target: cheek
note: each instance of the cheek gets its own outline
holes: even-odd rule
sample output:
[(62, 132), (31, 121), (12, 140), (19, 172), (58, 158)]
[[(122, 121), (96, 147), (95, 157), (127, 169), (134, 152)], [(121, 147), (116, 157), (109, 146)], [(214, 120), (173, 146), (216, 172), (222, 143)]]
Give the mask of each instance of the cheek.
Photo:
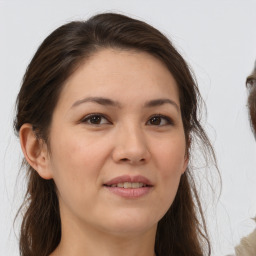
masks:
[[(53, 150), (52, 149), (53, 155), (60, 163), (64, 161), (67, 166), (73, 167), (72, 170), (73, 171), (79, 170), (81, 168), (90, 170), (90, 167), (93, 166), (101, 165), (106, 158), (108, 154), (108, 147), (109, 143), (105, 141), (107, 139), (102, 139), (98, 140), (87, 135), (77, 133), (73, 133), (68, 135), (63, 134), (63, 135), (60, 134), (55, 140), (56, 143), (52, 146)], [(76, 166), (78, 168), (73, 168)], [(97, 159), (97, 161), (94, 160)]]
[(185, 147), (185, 142), (183, 137), (177, 138), (178, 139), (167, 140), (161, 144), (161, 146), (154, 148), (156, 157), (156, 163), (158, 174), (158, 179), (160, 186), (158, 187), (159, 191), (159, 201), (161, 203), (160, 207), (164, 209), (163, 214), (167, 211), (171, 205), (176, 195), (180, 180), (181, 176), (186, 168)]
[(53, 178), (60, 192), (63, 191), (73, 191), (72, 193), (82, 194), (86, 191), (92, 190), (93, 186), (97, 186), (100, 182), (99, 178), (101, 170), (107, 159), (110, 151), (109, 146), (110, 143), (106, 141), (108, 139), (97, 139), (91, 136), (85, 136), (84, 132), (68, 134), (63, 129), (61, 133), (56, 133), (54, 139), (51, 144), (51, 149), (52, 153), (51, 158), (51, 167), (53, 175)]
[(167, 179), (168, 182), (168, 178), (179, 176), (183, 173), (186, 166), (185, 146), (185, 142), (183, 138), (176, 138), (178, 139), (167, 140), (159, 145), (159, 146), (154, 148), (154, 150), (156, 157), (157, 167), (163, 179)]
[(103, 166), (108, 155), (109, 149), (105, 146), (109, 144), (101, 140), (97, 140), (77, 134), (72, 134), (68, 135), (63, 132), (55, 136), (51, 144), (51, 162), (50, 167), (53, 174), (53, 178), (56, 184), (61, 204), (70, 209), (79, 209), (83, 204), (86, 210), (87, 209), (93, 206), (91, 198), (95, 198), (97, 189), (94, 188), (100, 188), (100, 174)]

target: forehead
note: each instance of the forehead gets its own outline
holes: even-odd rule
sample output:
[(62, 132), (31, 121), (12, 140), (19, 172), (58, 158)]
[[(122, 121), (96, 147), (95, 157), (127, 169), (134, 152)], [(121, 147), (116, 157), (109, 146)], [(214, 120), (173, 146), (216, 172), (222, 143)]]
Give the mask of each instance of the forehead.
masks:
[(74, 101), (82, 97), (86, 97), (103, 96), (113, 98), (123, 98), (134, 97), (139, 99), (156, 96), (170, 96), (176, 98), (178, 101), (178, 90), (176, 82), (172, 75), (164, 64), (155, 57), (147, 53), (129, 50), (108, 49), (104, 49), (97, 52), (88, 59), (81, 63), (77, 70), (69, 77), (64, 86), (60, 99), (61, 100), (66, 102), (70, 100)]

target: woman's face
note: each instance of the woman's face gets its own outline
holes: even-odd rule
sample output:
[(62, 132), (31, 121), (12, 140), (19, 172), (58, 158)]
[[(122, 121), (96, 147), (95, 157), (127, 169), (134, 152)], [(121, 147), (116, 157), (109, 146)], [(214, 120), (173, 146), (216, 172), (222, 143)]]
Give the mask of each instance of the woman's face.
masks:
[(122, 50), (104, 49), (94, 55), (80, 66), (66, 82), (53, 115), (52, 123), (50, 129), (50, 153), (47, 171), (56, 183), (58, 193), (63, 229), (78, 229), (83, 226), (87, 230), (96, 230), (114, 234), (129, 234), (155, 230), (158, 222), (166, 212), (174, 200), (180, 179), (187, 166), (186, 146), (177, 85), (173, 77), (167, 69), (158, 59), (146, 53)]
[(254, 82), (252, 86), (252, 89), (250, 91), (248, 100), (249, 110), (253, 131), (256, 137), (256, 82)]

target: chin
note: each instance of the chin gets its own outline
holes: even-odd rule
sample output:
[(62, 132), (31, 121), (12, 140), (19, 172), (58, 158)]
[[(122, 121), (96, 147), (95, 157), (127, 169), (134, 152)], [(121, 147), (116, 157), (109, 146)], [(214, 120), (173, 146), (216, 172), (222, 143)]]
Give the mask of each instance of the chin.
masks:
[[(121, 235), (138, 234), (149, 231), (149, 230), (154, 229), (157, 227), (158, 219), (153, 218), (153, 214), (151, 214), (143, 215), (142, 213), (126, 212), (127, 213), (122, 213), (116, 214), (111, 218), (106, 218), (104, 219), (105, 229), (109, 232), (115, 234)], [(105, 225), (108, 224), (107, 226)]]

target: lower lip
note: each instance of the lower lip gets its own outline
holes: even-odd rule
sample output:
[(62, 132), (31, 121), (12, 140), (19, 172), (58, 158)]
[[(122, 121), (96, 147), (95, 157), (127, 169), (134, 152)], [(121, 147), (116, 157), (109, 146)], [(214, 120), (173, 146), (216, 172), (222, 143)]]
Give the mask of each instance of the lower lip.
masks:
[(126, 198), (139, 198), (149, 193), (152, 188), (153, 187), (149, 187), (133, 188), (127, 188), (111, 187), (105, 187), (111, 192), (119, 196)]

